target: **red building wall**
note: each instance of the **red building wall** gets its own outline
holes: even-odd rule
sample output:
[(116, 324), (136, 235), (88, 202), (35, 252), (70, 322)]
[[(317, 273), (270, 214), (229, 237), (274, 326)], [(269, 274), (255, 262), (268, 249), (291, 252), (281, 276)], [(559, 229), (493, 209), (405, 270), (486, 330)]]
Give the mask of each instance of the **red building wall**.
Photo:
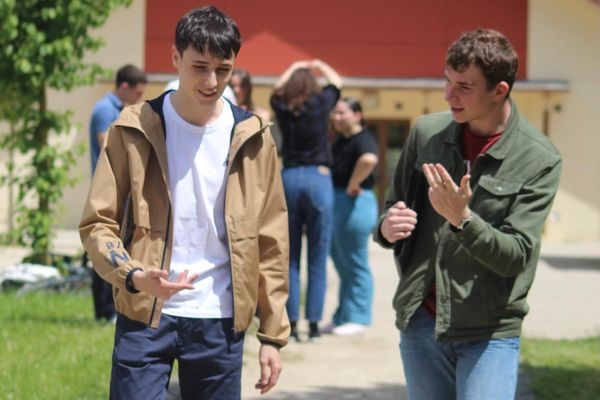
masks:
[[(478, 0), (378, 0), (367, 1), (351, 0), (306, 0), (298, 1), (268, 0), (212, 0), (213, 4), (226, 12), (237, 22), (244, 40), (236, 65), (246, 68), (254, 75), (277, 76), (294, 60), (320, 58), (331, 64), (344, 76), (365, 77), (443, 77), (443, 64), (447, 47), (461, 32), (479, 27), (493, 28), (503, 32), (512, 42), (520, 58), (519, 79), (526, 78), (527, 0), (509, 0), (491, 2)], [(170, 58), (170, 47), (173, 42), (176, 22), (186, 11), (205, 4), (191, 0), (168, 2), (161, 0), (147, 0), (145, 66), (150, 73), (174, 73)]]

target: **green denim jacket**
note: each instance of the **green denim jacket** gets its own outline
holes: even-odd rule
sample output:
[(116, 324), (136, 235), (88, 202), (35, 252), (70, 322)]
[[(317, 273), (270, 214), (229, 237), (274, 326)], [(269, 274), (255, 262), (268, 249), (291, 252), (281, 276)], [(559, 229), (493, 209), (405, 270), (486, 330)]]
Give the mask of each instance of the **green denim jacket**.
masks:
[(401, 200), (417, 212), (417, 227), (408, 239), (392, 244), (386, 241), (377, 227), (373, 238), (384, 247), (393, 248), (400, 278), (393, 302), (397, 314), (396, 325), (401, 330), (405, 328), (410, 318), (425, 298), (430, 287), (435, 283), (437, 298), (437, 309), (435, 331), (436, 338), (446, 341), (483, 339), (509, 337), (520, 335), (522, 321), (528, 310), (526, 298), (533, 281), (539, 255), (541, 235), (544, 222), (550, 210), (558, 185), (561, 167), (561, 157), (552, 143), (521, 116), (512, 101), (512, 111), (506, 129), (497, 143), (476, 159), (471, 168), (471, 185), (473, 192), (469, 205), (474, 217), (464, 230), (458, 231), (433, 210), (427, 195), (428, 185), (421, 171), (423, 163), (442, 163), (458, 185), (467, 168), (461, 154), (461, 125), (454, 122), (449, 112), (423, 116), (416, 122), (402, 151), (378, 227), (391, 206)]

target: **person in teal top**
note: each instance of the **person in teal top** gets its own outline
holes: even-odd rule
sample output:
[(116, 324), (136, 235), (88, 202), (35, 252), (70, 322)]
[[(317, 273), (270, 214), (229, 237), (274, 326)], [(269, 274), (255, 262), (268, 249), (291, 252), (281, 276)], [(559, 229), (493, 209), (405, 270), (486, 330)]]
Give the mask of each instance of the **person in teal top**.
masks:
[(385, 247), (393, 248), (400, 279), (393, 303), (396, 311), (396, 324), (400, 332), (400, 348), (406, 379), (409, 399), (492, 399), (513, 400), (516, 390), (522, 320), (528, 312), (527, 295), (532, 284), (539, 255), (542, 229), (557, 190), (561, 168), (561, 157), (549, 139), (528, 123), (519, 113), (510, 93), (517, 72), (518, 58), (508, 38), (493, 30), (479, 29), (462, 34), (448, 49), (445, 68), (446, 82), (445, 97), (451, 112), (422, 116), (414, 126), (402, 151), (375, 235), (375, 240)]
[(369, 238), (377, 220), (378, 207), (373, 188), (375, 182), (374, 171), (378, 161), (378, 146), (375, 136), (366, 127), (360, 102), (352, 98), (345, 98), (338, 101), (331, 115), (331, 122), (337, 137), (332, 147), (333, 162), (332, 167), (332, 178), (334, 186), (334, 201), (331, 255), (340, 279), (338, 306), (332, 318), (332, 325), (323, 329), (336, 335), (349, 336), (363, 333), (372, 322), (371, 310), (374, 287), (368, 256), (368, 246)]

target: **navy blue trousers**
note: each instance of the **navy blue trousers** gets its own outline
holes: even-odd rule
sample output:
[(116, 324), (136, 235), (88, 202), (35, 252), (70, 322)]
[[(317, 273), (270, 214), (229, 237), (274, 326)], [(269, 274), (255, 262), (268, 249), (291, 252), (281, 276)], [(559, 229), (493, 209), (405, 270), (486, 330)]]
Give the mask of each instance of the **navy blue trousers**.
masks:
[(110, 399), (145, 400), (165, 398), (174, 361), (178, 361), (180, 386), (182, 399), (241, 399), (241, 378), (244, 334), (233, 332), (232, 319), (198, 319), (175, 317), (163, 314), (158, 328), (154, 329), (118, 314), (115, 333), (110, 390)]

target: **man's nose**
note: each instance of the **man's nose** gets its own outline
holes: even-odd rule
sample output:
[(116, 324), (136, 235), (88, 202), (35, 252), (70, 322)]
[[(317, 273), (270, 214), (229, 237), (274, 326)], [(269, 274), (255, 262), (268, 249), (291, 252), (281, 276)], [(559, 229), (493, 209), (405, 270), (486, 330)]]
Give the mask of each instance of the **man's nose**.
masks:
[(210, 71), (212, 72), (209, 72), (206, 82), (207, 86), (211, 88), (213, 88), (217, 86), (217, 82), (216, 73), (215, 71)]
[(453, 87), (452, 86), (447, 84), (445, 88), (444, 98), (447, 102), (448, 101), (455, 95), (455, 91)]

